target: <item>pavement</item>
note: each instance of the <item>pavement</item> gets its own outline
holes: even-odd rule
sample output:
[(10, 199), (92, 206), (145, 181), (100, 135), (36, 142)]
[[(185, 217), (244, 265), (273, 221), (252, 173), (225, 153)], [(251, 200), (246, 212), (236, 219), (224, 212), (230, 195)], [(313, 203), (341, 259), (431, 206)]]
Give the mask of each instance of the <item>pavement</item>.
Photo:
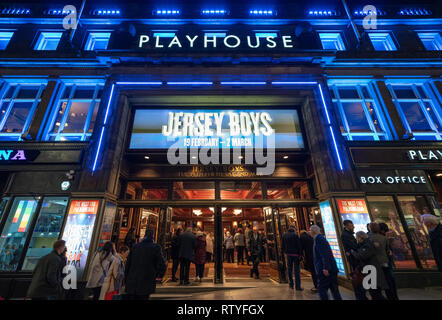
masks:
[[(239, 278), (237, 279), (226, 279), (225, 283), (221, 284), (213, 284), (208, 278), (201, 283), (192, 282), (189, 286), (179, 286), (175, 283), (169, 282), (157, 287), (157, 292), (151, 296), (151, 300), (319, 300), (319, 295), (310, 291), (313, 286), (311, 279), (307, 278), (302, 279), (303, 292), (290, 289), (287, 284), (281, 284), (269, 279), (263, 279), (259, 280)], [(442, 287), (433, 287), (429, 288), (402, 288), (398, 290), (399, 300), (442, 300)], [(354, 300), (354, 296), (353, 291), (343, 287), (339, 287), (343, 300)]]

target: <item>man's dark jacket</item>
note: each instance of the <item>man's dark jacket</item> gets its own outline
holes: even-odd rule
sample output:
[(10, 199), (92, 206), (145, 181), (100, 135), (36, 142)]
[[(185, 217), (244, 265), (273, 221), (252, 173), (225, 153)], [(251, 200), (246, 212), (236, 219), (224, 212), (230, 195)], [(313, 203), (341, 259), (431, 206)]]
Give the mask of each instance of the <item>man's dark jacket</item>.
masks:
[(171, 258), (174, 259), (178, 259), (179, 257), (179, 236), (177, 236), (176, 234), (172, 237), (171, 244), (171, 252), (170, 250)]
[(328, 270), (329, 273), (338, 273), (338, 268), (331, 249), (329, 244), (325, 238), (320, 234), (315, 237), (314, 244), (314, 261), (316, 273), (319, 275), (323, 275), (323, 269)]
[(263, 237), (258, 232), (256, 240), (253, 231), (250, 235), (249, 248), (250, 254), (253, 255), (259, 256), (262, 252), (263, 250), (263, 241), (264, 241)]
[(133, 246), (128, 257), (126, 265), (125, 274), (126, 292), (131, 295), (137, 295), (144, 296), (155, 292), (156, 286), (156, 277), (162, 277), (166, 271), (166, 265), (160, 245), (154, 243), (152, 237), (145, 237), (141, 242)]
[(341, 235), (342, 245), (343, 243), (344, 250), (346, 253), (350, 253), (350, 256), (346, 256), (352, 269), (354, 270), (360, 263), (357, 258), (352, 255), (351, 254), (351, 250), (355, 250), (355, 252), (358, 248), (358, 245), (353, 233), (349, 231), (344, 228)]
[(46, 298), (50, 297), (55, 298), (59, 298), (61, 291), (62, 271), (63, 261), (61, 256), (54, 250), (47, 255), (40, 258), (33, 272), (32, 280), (29, 289), (28, 287), (27, 297), (32, 298)]
[(302, 253), (302, 248), (300, 240), (297, 234), (294, 229), (289, 229), (289, 231), (283, 234), (282, 241), (282, 249), (283, 253), (288, 254), (292, 254), (301, 255)]
[(430, 236), (430, 243), (433, 253), (435, 259), (438, 267), (439, 271), (442, 271), (442, 224), (439, 223), (437, 227), (429, 232)]
[(185, 258), (183, 259), (193, 260), (194, 256), (194, 253), (196, 246), (197, 243), (195, 235), (190, 231), (185, 231), (180, 235), (178, 239), (179, 253), (179, 258)]
[(304, 268), (311, 272), (315, 271), (314, 262), (314, 252), (313, 254), (314, 239), (306, 232), (305, 232), (301, 234), (300, 239), (301, 245), (304, 255), (305, 260), (304, 261)]

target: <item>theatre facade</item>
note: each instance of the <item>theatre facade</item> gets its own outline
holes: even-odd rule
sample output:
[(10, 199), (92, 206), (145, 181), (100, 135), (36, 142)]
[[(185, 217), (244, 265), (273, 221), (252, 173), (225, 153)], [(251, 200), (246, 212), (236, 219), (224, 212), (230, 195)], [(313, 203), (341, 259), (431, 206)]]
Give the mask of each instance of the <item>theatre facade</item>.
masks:
[[(150, 2), (135, 7), (122, 2), (120, 7), (100, 8), (88, 4), (76, 14), (80, 22), (76, 29), (65, 29), (64, 18), (72, 13), (71, 9), (20, 6), (10, 3), (0, 10), (0, 297), (22, 297), (38, 259), (49, 252), (55, 239), (66, 239), (68, 263), (76, 267), (79, 281), (85, 279), (91, 259), (104, 242), (111, 240), (121, 247), (130, 229), (138, 241), (149, 228), (169, 259), (171, 238), (175, 229), (191, 227), (214, 235), (213, 263), (206, 277), (219, 284), (238, 276), (223, 256), (223, 233), (254, 225), (263, 231), (268, 241), (265, 260), (269, 279), (286, 282), (285, 258), (281, 251), (281, 237), (291, 223), (301, 232), (318, 223), (333, 248), (342, 284), (349, 283), (350, 272), (340, 239), (343, 219), (351, 219), (359, 232), (372, 220), (387, 223), (399, 286), (434, 286), (442, 284), (421, 214), (441, 215), (442, 191), (442, 49), (440, 8), (387, 6), (368, 13), (361, 5), (345, 9), (339, 1), (324, 9), (305, 2), (295, 8), (285, 4), (258, 10), (233, 4), (229, 10), (205, 10), (194, 5), (188, 8), (157, 8)], [(377, 27), (366, 25), (368, 16)]]

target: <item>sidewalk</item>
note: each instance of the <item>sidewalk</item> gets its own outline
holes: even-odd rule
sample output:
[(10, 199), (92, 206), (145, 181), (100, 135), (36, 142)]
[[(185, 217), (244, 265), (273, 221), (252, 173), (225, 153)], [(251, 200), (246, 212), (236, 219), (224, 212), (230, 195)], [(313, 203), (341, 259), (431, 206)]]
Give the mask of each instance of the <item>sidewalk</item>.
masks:
[[(311, 279), (302, 279), (302, 286), (305, 290), (301, 292), (289, 289), (288, 284), (280, 284), (270, 280), (261, 280), (233, 279), (222, 284), (215, 285), (208, 281), (201, 283), (197, 283), (186, 286), (179, 286), (175, 283), (166, 283), (165, 285), (157, 287), (157, 293), (151, 296), (151, 300), (179, 300), (183, 299), (188, 300), (319, 300), (319, 295), (311, 292), (310, 290), (313, 286)], [(407, 288), (399, 289), (398, 293), (400, 300), (442, 300), (442, 287), (424, 288)], [(352, 291), (343, 287), (339, 287), (343, 300), (354, 300), (354, 296)]]

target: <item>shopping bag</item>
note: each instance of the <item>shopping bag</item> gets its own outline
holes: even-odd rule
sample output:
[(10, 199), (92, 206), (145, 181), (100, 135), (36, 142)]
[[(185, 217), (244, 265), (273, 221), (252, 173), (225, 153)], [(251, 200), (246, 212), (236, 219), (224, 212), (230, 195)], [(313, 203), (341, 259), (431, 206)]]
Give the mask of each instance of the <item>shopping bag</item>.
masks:
[(113, 300), (113, 296), (117, 295), (118, 293), (118, 292), (116, 289), (115, 291), (111, 291), (107, 293), (106, 294), (105, 296), (105, 300)]

